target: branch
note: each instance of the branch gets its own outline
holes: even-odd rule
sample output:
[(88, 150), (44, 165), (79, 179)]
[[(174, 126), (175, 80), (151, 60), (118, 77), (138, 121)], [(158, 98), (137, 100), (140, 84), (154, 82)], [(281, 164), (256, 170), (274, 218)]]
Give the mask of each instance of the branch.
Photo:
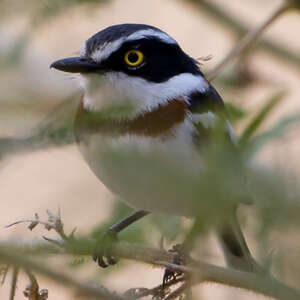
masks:
[(185, 290), (189, 288), (189, 284), (187, 283), (185, 283), (182, 285), (169, 295), (165, 298), (165, 300), (169, 300), (178, 298), (179, 296), (185, 292)]
[[(192, 1), (200, 8), (202, 12), (206, 13), (216, 21), (233, 32), (240, 37), (244, 35), (248, 32), (248, 26), (244, 24), (239, 20), (235, 18), (217, 5), (210, 1), (196, 0)], [(287, 48), (277, 44), (267, 39), (263, 39), (259, 42), (258, 46), (263, 49), (268, 51), (272, 54), (286, 61), (294, 66), (300, 66), (300, 56), (292, 52)], [(300, 69), (297, 68), (298, 72)]]
[(26, 270), (25, 271), (30, 281), (30, 283), (26, 288), (24, 292), (23, 291), (24, 296), (30, 300), (47, 300), (48, 298), (48, 290), (46, 289), (39, 289), (39, 285), (35, 277), (30, 271)]
[(176, 271), (182, 272), (191, 276), (196, 283), (208, 281), (244, 289), (277, 299), (284, 300), (295, 300), (300, 299), (300, 292), (286, 285), (269, 275), (262, 276), (262, 275), (220, 267), (205, 263), (196, 263), (197, 267), (183, 266), (176, 265), (171, 263), (161, 262), (157, 261), (156, 264), (163, 266)]
[[(214, 282), (230, 286), (242, 288), (254, 292), (284, 300), (293, 300), (300, 299), (300, 292), (286, 285), (269, 275), (262, 276), (262, 275), (234, 270), (227, 268), (215, 266), (207, 263), (190, 260), (187, 266), (181, 266), (173, 264), (175, 254), (162, 250), (135, 244), (131, 244), (124, 242), (118, 242), (112, 250), (112, 255), (122, 258), (135, 260), (154, 265), (167, 267), (176, 271), (180, 271), (189, 276), (191, 275), (195, 276), (195, 283), (206, 281)], [(82, 283), (62, 273), (53, 270), (27, 257), (30, 253), (26, 255), (20, 254), (20, 249), (12, 244), (8, 244), (0, 243), (0, 261), (1, 261), (39, 273), (63, 285), (78, 289), (81, 293), (91, 297), (105, 297), (110, 300), (120, 300), (120, 297), (109, 294), (104, 290), (100, 288), (96, 288)], [(67, 249), (65, 253), (80, 255), (89, 255), (95, 247), (94, 243), (86, 247), (79, 247), (71, 244), (65, 248)], [(51, 245), (54, 251), (55, 248)]]
[(186, 280), (186, 278), (184, 277), (177, 277), (167, 282), (150, 289), (146, 288), (132, 288), (128, 290), (124, 293), (124, 295), (129, 297), (130, 298), (138, 299), (143, 297), (152, 296), (153, 299), (159, 299), (163, 297), (161, 296), (166, 296), (166, 290), (170, 287), (181, 282)]
[(88, 297), (93, 298), (111, 300), (122, 300), (126, 299), (110, 293), (105, 289), (101, 287), (98, 287), (83, 283), (61, 272), (56, 271), (28, 257), (28, 255), (21, 255), (15, 247), (9, 247), (0, 245), (0, 261), (6, 262), (10, 264), (15, 266), (20, 267), (26, 270), (30, 270), (40, 274), (56, 282), (69, 287)]
[[(31, 231), (32, 230), (39, 224), (44, 226), (48, 231), (53, 230), (55, 230), (58, 235), (60, 236), (63, 241), (67, 242), (71, 240), (73, 238), (76, 228), (69, 234), (71, 235), (67, 235), (64, 230), (64, 225), (61, 218), (61, 213), (59, 208), (56, 214), (55, 214), (50, 211), (51, 210), (46, 210), (48, 216), (48, 220), (46, 221), (41, 221), (38, 214), (36, 213), (35, 213), (34, 219), (25, 219), (17, 221), (14, 222), (5, 226), (5, 228), (8, 228), (19, 224), (26, 223), (30, 223), (28, 227)], [(61, 242), (44, 237), (47, 241), (51, 242), (55, 242), (57, 244)]]
[(225, 67), (231, 61), (239, 56), (248, 48), (255, 43), (255, 42), (261, 35), (266, 28), (271, 25), (274, 21), (288, 10), (291, 7), (285, 3), (280, 6), (262, 23), (258, 26), (249, 31), (234, 47), (210, 73), (209, 71), (208, 78), (209, 80), (213, 80)]
[(29, 136), (23, 137), (0, 137), (0, 159), (7, 155), (20, 154), (36, 150), (67, 145), (74, 143), (73, 128), (73, 119), (78, 106), (78, 101), (74, 100), (78, 98), (77, 95), (66, 99), (48, 115), (48, 117), (41, 122), (35, 129), (31, 131)]

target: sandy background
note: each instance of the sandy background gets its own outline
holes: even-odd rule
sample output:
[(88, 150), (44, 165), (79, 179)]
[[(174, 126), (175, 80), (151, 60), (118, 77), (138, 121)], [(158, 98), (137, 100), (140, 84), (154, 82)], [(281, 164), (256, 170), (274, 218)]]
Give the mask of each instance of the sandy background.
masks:
[[(84, 40), (96, 32), (112, 24), (128, 22), (147, 23), (163, 29), (175, 38), (189, 54), (195, 57), (213, 55), (213, 59), (206, 63), (204, 69), (212, 68), (231, 48), (233, 41), (227, 33), (211, 19), (199, 10), (195, 11), (192, 6), (175, 0), (115, 0), (98, 8), (87, 14), (82, 13), (83, 8), (72, 9), (41, 26), (36, 31), (20, 67), (16, 72), (0, 80), (0, 86), (6, 98), (25, 92), (33, 92), (37, 95), (36, 112), (29, 116), (19, 111), (14, 119), (5, 114), (0, 122), (0, 132), (3, 136), (24, 132), (36, 124), (66, 95), (76, 90), (76, 84), (63, 74), (49, 69), (49, 64), (56, 59), (72, 55), (79, 50)], [(39, 238), (44, 231), (40, 229), (30, 233), (23, 225), (3, 230), (4, 225), (18, 219), (30, 217), (36, 212), (45, 217), (46, 208), (55, 211), (60, 206), (68, 231), (75, 225), (82, 232), (87, 232), (109, 213), (112, 196), (91, 172), (74, 146), (70, 146), (62, 148), (40, 151), (11, 158), (0, 163), (0, 238), (28, 239)], [(259, 51), (251, 60), (251, 69), (273, 84), (259, 83), (253, 84), (238, 94), (244, 106), (255, 110), (269, 93), (280, 88), (288, 89), (288, 97), (269, 121), (269, 125), (288, 113), (300, 109), (300, 95), (299, 70)], [(159, 281), (162, 272), (145, 265), (133, 263), (130, 267), (114, 276), (99, 277), (100, 282), (116, 290), (124, 290), (128, 287), (151, 286)], [(262, 1), (214, 0), (235, 15), (251, 25), (255, 25), (269, 15), (281, 1), (268, 0)], [(300, 52), (300, 16), (294, 13), (283, 17), (264, 34), (282, 44), (287, 44), (296, 52)], [(290, 163), (297, 168), (299, 163), (299, 139), (295, 136), (285, 140), (274, 148), (265, 150), (260, 157), (261, 161), (270, 163), (274, 161), (285, 164)], [(197, 295), (203, 295), (203, 299), (264, 299), (245, 292), (210, 284), (197, 288)], [(26, 26), (28, 19), (8, 20), (0, 27), (0, 32), (8, 43)], [(49, 289), (50, 295), (49, 299), (72, 299), (73, 295), (61, 287), (41, 278), (40, 285)], [(9, 280), (0, 290), (0, 299), (8, 299)], [(23, 279), (18, 285), (17, 299), (23, 299), (22, 292), (26, 283)], [(87, 278), (96, 272), (96, 266), (91, 265), (85, 269)], [(86, 277), (81, 272), (77, 276)], [(1, 48), (7, 45), (2, 42)], [(47, 93), (47, 99), (42, 96)]]

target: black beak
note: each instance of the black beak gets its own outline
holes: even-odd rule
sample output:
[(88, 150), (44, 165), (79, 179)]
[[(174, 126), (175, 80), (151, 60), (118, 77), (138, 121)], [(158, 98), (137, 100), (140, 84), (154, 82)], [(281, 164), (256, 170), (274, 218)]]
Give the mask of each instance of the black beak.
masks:
[(71, 58), (67, 58), (58, 60), (54, 62), (50, 65), (50, 68), (54, 68), (61, 71), (72, 73), (82, 73), (99, 72), (103, 71), (103, 67), (101, 67), (101, 65), (94, 62), (83, 57), (73, 57)]

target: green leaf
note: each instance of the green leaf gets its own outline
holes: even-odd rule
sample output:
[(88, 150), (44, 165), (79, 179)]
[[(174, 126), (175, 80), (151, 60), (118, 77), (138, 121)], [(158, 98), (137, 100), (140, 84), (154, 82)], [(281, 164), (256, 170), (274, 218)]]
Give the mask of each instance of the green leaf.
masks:
[(225, 103), (226, 111), (229, 117), (230, 122), (233, 123), (236, 121), (243, 119), (247, 114), (247, 112), (241, 108), (236, 105), (232, 103)]
[(270, 114), (273, 109), (278, 105), (285, 95), (286, 93), (282, 91), (274, 95), (268, 100), (267, 100), (265, 104), (258, 113), (248, 125), (241, 136), (239, 142), (241, 145), (246, 144), (257, 131), (262, 124)]
[(249, 147), (251, 155), (255, 154), (263, 146), (268, 142), (275, 140), (282, 136), (291, 126), (296, 124), (296, 123), (300, 122), (300, 112), (298, 112), (294, 114), (289, 116), (282, 119), (278, 122), (270, 129), (262, 133), (257, 136), (252, 140), (251, 147)]
[(180, 233), (184, 232), (183, 227), (183, 222), (182, 218), (176, 216), (168, 215), (155, 215), (157, 214), (150, 216), (150, 220), (155, 229), (159, 231), (168, 242), (171, 242), (175, 240)]

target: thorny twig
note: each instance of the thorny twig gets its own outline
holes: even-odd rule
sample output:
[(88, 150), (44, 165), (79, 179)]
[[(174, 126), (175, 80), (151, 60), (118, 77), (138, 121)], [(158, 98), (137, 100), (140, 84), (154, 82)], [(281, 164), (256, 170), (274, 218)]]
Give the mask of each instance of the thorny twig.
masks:
[[(135, 260), (153, 265), (166, 267), (183, 273), (191, 278), (191, 284), (196, 284), (204, 281), (213, 282), (230, 286), (244, 289), (278, 299), (287, 300), (300, 300), (300, 291), (290, 287), (272, 277), (271, 275), (267, 274), (263, 276), (258, 274), (234, 270), (229, 268), (221, 267), (206, 263), (193, 260), (189, 261), (187, 266), (182, 266), (173, 264), (174, 258), (174, 254), (161, 250), (135, 244), (131, 244), (124, 242), (117, 242), (115, 246), (112, 250), (112, 255), (122, 258)], [(55, 271), (48, 267), (34, 260), (20, 252), (18, 246), (16, 246), (0, 243), (0, 261), (19, 266), (41, 274), (56, 281), (57, 283), (77, 289), (87, 296), (103, 295), (103, 290), (94, 289), (87, 285), (68, 276), (58, 271)], [(89, 251), (83, 249), (82, 255), (90, 255), (95, 247), (93, 245)], [(66, 253), (73, 254), (72, 245), (68, 245)], [(80, 255), (80, 249), (75, 247), (75, 253)], [(107, 298), (116, 300), (113, 294)]]
[(285, 3), (279, 7), (261, 24), (249, 31), (232, 49), (222, 60), (208, 75), (208, 80), (213, 80), (225, 67), (229, 62), (236, 58), (256, 41), (261, 35), (266, 28), (270, 25), (280, 16), (287, 11), (291, 7)]
[(117, 296), (117, 295), (107, 292), (107, 290), (99, 286), (95, 286), (90, 284), (84, 283), (67, 275), (60, 271), (53, 270), (53, 269), (40, 263), (29, 257), (22, 254), (18, 253), (18, 251), (12, 251), (12, 249), (0, 245), (0, 261), (5, 261), (12, 265), (18, 266), (23, 269), (33, 271), (42, 275), (66, 287), (70, 287), (81, 294), (91, 298), (111, 300), (124, 300), (127, 298)]
[(38, 283), (35, 277), (30, 271), (26, 270), (25, 271), (30, 281), (30, 283), (23, 292), (24, 296), (30, 300), (47, 300), (48, 298), (48, 290), (46, 289), (41, 289), (40, 291)]
[[(300, 299), (300, 291), (291, 288), (267, 274), (263, 275), (233, 270), (228, 268), (220, 267), (202, 262), (198, 262), (190, 258), (186, 261), (186, 265), (173, 264), (176, 255), (172, 252), (139, 245), (122, 242), (117, 242), (111, 250), (111, 254), (117, 257), (131, 259), (167, 268), (183, 274), (184, 279), (184, 283), (188, 283), (188, 286), (206, 281), (214, 282), (231, 286), (250, 290), (265, 295), (284, 300), (293, 300)], [(20, 251), (20, 246), (14, 247), (0, 242), (0, 261), (42, 274), (62, 284), (78, 289), (80, 293), (92, 297), (103, 297), (107, 291), (102, 288), (86, 285), (69, 277), (62, 273), (53, 270), (36, 262), (28, 257), (31, 251), (27, 251), (26, 255)], [(91, 244), (89, 248), (85, 247), (77, 247), (81, 243), (76, 239), (68, 239), (61, 242), (61, 244), (64, 248), (64, 254), (89, 255), (93, 252), (95, 245)], [(120, 298), (111, 294), (107, 294), (107, 299), (115, 300)], [(150, 291), (144, 290), (136, 290), (140, 296)], [(158, 292), (158, 299), (164, 299), (165, 295), (163, 292), (160, 296)], [(181, 292), (180, 288), (175, 294)], [(168, 296), (172, 295), (168, 291)]]
[[(202, 12), (206, 13), (216, 21), (224, 27), (230, 30), (239, 37), (240, 37), (246, 34), (248, 30), (248, 26), (244, 24), (239, 20), (233, 17), (232, 14), (228, 13), (223, 9), (222, 9), (220, 5), (215, 4), (213, 1), (193, 0), (196, 5), (200, 7)], [(275, 43), (267, 39), (262, 38), (258, 46), (262, 49), (267, 50), (271, 54), (275, 55), (280, 58), (291, 64), (296, 66), (300, 66), (300, 57), (298, 54), (291, 52), (288, 48), (281, 45)]]
[(186, 282), (183, 284), (174, 291), (168, 295), (165, 299), (166, 300), (176, 299), (177, 298), (182, 295), (189, 286), (189, 284), (190, 283)]
[(124, 294), (127, 297), (137, 299), (149, 296), (151, 296), (155, 299), (163, 298), (164, 297), (170, 293), (170, 287), (175, 285), (186, 280), (186, 279), (183, 275), (182, 277), (178, 277), (171, 280), (165, 283), (166, 284), (161, 284), (155, 287), (150, 289), (146, 288), (132, 288), (126, 291)]
[[(35, 219), (26, 219), (17, 221), (5, 226), (7, 228), (18, 224), (25, 223), (30, 223), (28, 227), (31, 231), (32, 230), (39, 224), (44, 226), (48, 231), (53, 230), (54, 230), (58, 233), (62, 240), (66, 242), (69, 241), (74, 238), (74, 234), (76, 229), (75, 227), (70, 234), (68, 235), (67, 236), (64, 230), (64, 225), (61, 218), (61, 213), (59, 208), (57, 214), (54, 214), (49, 210), (46, 211), (48, 216), (48, 221), (41, 221), (38, 214), (36, 212), (35, 215)], [(55, 244), (60, 245), (59, 241), (54, 240), (44, 237), (44, 239), (50, 242), (57, 243)]]
[(295, 300), (300, 299), (300, 292), (287, 286), (270, 275), (263, 275), (226, 268), (204, 263), (195, 262), (193, 266), (182, 266), (167, 262), (157, 261), (156, 264), (178, 271), (182, 272), (190, 276), (192, 284), (206, 282), (204, 281), (218, 283), (234, 287), (241, 288), (258, 293), (277, 299), (284, 300)]

